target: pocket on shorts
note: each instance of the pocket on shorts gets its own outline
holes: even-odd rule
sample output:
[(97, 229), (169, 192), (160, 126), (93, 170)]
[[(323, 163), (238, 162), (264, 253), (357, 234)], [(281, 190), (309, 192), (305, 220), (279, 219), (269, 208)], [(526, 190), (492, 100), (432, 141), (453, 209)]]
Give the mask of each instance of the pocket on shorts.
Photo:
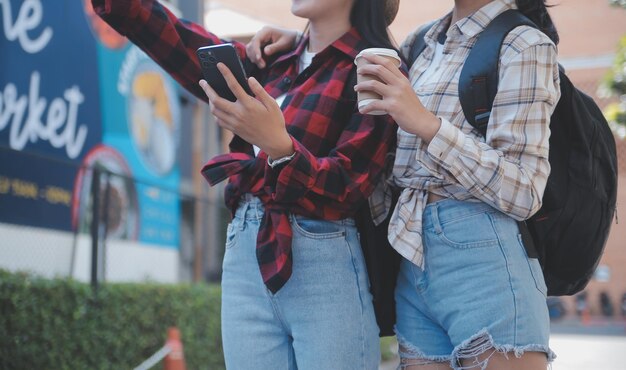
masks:
[(291, 218), (292, 227), (294, 231), (306, 237), (314, 239), (322, 239), (343, 238), (345, 235), (345, 227), (334, 221), (312, 219), (301, 216), (292, 215)]
[(486, 212), (482, 212), (461, 217), (451, 220), (445, 220), (441, 223), (440, 232), (437, 233), (444, 243), (454, 248), (463, 249), (487, 247), (494, 247), (498, 245), (498, 237), (493, 225), (490, 215)]
[[(542, 269), (539, 262), (537, 258), (531, 258), (527, 257), (527, 262), (535, 284), (537, 290), (545, 296), (547, 296), (547, 288), (543, 274)], [(518, 240), (521, 246), (524, 247), (521, 235), (518, 235)]]

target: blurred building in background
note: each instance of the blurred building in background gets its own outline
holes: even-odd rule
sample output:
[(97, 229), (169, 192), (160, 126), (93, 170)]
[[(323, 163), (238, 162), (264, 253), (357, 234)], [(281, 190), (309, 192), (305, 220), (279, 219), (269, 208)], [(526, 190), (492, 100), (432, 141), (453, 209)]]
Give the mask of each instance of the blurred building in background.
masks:
[[(187, 93), (145, 54), (110, 28), (93, 13), (90, 0), (30, 1), (4, 0), (0, 2), (2, 17), (0, 92), (0, 268), (31, 271), (47, 276), (68, 276), (81, 280), (133, 281), (148, 280), (168, 282), (219, 277), (219, 265), (213, 273), (210, 250), (218, 250), (219, 201), (199, 177), (201, 163), (220, 150), (205, 107)], [(204, 11), (203, 1), (187, 0), (182, 2), (165, 2), (172, 11), (189, 19), (202, 22)]]

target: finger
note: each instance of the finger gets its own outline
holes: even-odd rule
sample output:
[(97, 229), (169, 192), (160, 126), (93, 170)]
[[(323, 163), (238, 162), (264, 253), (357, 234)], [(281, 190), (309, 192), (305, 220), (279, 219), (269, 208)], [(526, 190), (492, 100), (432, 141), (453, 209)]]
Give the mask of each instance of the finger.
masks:
[(386, 84), (391, 85), (400, 83), (401, 80), (406, 80), (406, 79), (397, 68), (398, 74), (396, 74), (392, 71), (381, 65), (371, 64), (367, 64), (359, 67), (357, 71), (358, 74), (364, 76), (366, 75), (375, 77), (381, 80)]
[(361, 68), (371, 65), (378, 65), (383, 67), (389, 71), (390, 73), (398, 78), (406, 78), (402, 71), (400, 69), (399, 62), (396, 60), (369, 53), (367, 53), (362, 56), (371, 64), (364, 64)]
[(210, 105), (213, 105), (222, 110), (231, 111), (233, 103), (219, 96), (203, 78), (199, 83), (202, 88), (209, 99)]
[(252, 39), (246, 46), (246, 52), (249, 59), (260, 68), (264, 68), (265, 64), (262, 55), (261, 46), (262, 38), (264, 38), (263, 29), (252, 38)]
[(354, 88), (357, 92), (367, 91), (376, 93), (382, 96), (388, 96), (393, 88), (394, 87), (376, 80), (370, 80), (357, 83)]
[(263, 52), (268, 56), (275, 54), (279, 52), (283, 52), (288, 51), (294, 48), (298, 37), (298, 33), (296, 32), (284, 29), (274, 29), (272, 35), (271, 39), (265, 47)]
[(248, 57), (251, 61), (255, 63), (260, 59), (261, 53), (261, 47), (259, 39), (257, 36), (254, 36), (246, 46), (246, 53)]
[(269, 110), (275, 108), (277, 105), (276, 100), (267, 93), (263, 87), (254, 77), (250, 77), (248, 80), (249, 85), (256, 98)]
[(264, 51), (265, 55), (269, 56), (280, 51), (284, 51), (292, 49), (293, 40), (286, 37), (282, 36), (278, 39), (269, 44), (264, 47)]
[(377, 111), (387, 112), (387, 108), (386, 103), (382, 100), (377, 100), (370, 103), (363, 107), (358, 108), (360, 113), (363, 114), (368, 114), (372, 112)]
[(200, 87), (202, 88), (211, 103), (212, 104), (222, 99), (204, 79), (201, 79), (199, 82)]
[(216, 65), (222, 74), (228, 86), (237, 100), (243, 101), (247, 98), (251, 97), (248, 95), (227, 66), (221, 62)]
[(236, 134), (232, 127), (231, 127), (225, 123), (221, 120), (216, 118), (215, 121), (217, 125), (221, 128), (230, 132), (236, 135)]
[(217, 110), (212, 113), (214, 116), (220, 127), (227, 129), (232, 132), (234, 132), (234, 126), (229, 118), (230, 116), (222, 111)]
[(366, 53), (362, 56), (371, 63), (383, 66), (391, 71), (398, 70), (400, 66), (398, 60), (390, 58), (382, 57), (382, 56), (370, 53)]
[(210, 104), (210, 111), (212, 115), (213, 115), (215, 119), (217, 124), (221, 127), (227, 129), (232, 132), (233, 130), (233, 126), (231, 120), (231, 115), (218, 108), (213, 104)]
[(263, 50), (265, 54), (265, 55), (269, 56), (276, 52), (277, 50), (278, 49), (273, 46), (276, 44), (272, 43), (265, 46)]

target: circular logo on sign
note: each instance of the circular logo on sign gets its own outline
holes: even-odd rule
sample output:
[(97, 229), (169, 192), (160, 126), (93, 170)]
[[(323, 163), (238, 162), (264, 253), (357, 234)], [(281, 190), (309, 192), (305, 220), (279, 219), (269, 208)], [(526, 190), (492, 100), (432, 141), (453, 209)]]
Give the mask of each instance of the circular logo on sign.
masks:
[(142, 160), (147, 168), (159, 175), (166, 175), (174, 167), (176, 159), (177, 142), (179, 131), (179, 105), (175, 89), (171, 81), (155, 63), (149, 60), (139, 62), (130, 80), (129, 93), (127, 97), (129, 130), (133, 142)]
[(91, 221), (93, 217), (93, 206), (91, 197), (93, 189), (93, 172), (96, 168), (101, 173), (100, 182), (97, 187), (99, 198), (99, 216), (101, 224), (106, 226), (108, 238), (132, 240), (137, 240), (139, 231), (139, 218), (138, 197), (131, 171), (124, 157), (114, 148), (103, 145), (97, 145), (87, 154), (76, 177), (72, 202), (72, 224), (78, 231), (86, 233), (90, 232)]

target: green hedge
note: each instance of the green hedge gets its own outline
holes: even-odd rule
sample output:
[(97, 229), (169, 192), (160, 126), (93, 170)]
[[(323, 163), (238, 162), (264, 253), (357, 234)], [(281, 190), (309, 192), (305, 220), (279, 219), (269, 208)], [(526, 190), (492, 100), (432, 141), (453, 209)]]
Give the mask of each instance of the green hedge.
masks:
[(219, 287), (201, 284), (193, 285), (127, 284), (104, 284), (100, 286), (97, 296), (93, 295), (89, 285), (65, 279), (44, 279), (25, 274), (14, 274), (0, 270), (0, 369), (132, 369), (163, 346), (168, 326), (176, 326), (180, 330), (188, 369), (224, 369), (220, 333), (220, 294)]

